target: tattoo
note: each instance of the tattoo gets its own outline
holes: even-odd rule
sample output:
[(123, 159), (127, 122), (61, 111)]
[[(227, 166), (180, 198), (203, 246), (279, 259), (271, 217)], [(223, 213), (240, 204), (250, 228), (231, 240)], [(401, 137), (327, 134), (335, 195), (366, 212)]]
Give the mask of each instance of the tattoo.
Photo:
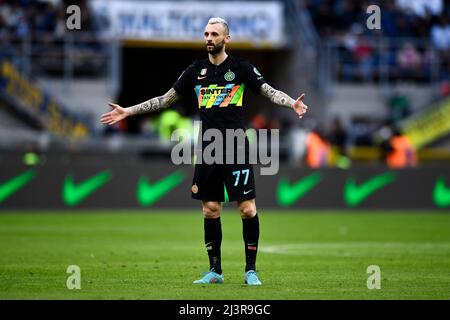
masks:
[(168, 107), (178, 100), (180, 97), (176, 91), (172, 87), (167, 93), (162, 96), (159, 96), (151, 99), (139, 104), (126, 108), (127, 112), (131, 115), (141, 114), (151, 112)]
[(270, 99), (270, 101), (281, 106), (283, 106), (291, 108), (295, 101), (295, 100), (285, 93), (281, 91), (275, 89), (266, 83), (265, 83), (261, 86), (260, 91), (262, 94)]

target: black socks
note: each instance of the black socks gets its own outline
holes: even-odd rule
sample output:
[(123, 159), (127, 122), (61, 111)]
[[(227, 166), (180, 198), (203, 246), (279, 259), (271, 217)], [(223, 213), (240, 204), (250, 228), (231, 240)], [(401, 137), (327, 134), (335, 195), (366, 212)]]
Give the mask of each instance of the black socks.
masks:
[(253, 218), (247, 219), (242, 219), (243, 225), (243, 236), (245, 245), (245, 249), (246, 263), (245, 272), (252, 270), (256, 271), (256, 260), (258, 244), (259, 236), (259, 221), (257, 213)]
[[(221, 222), (220, 218), (204, 218), (204, 236), (205, 246), (207, 250), (210, 264), (210, 269), (214, 269), (215, 273), (222, 274), (221, 263), (221, 251), (222, 233)], [(253, 218), (247, 219), (242, 219), (243, 227), (243, 237), (245, 245), (245, 250), (246, 264), (245, 271), (253, 270), (256, 271), (256, 260), (259, 236), (259, 221), (257, 213)]]
[(207, 250), (210, 264), (210, 269), (214, 269), (215, 273), (222, 274), (221, 263), (221, 251), (222, 233), (220, 217), (218, 218), (204, 218), (204, 236), (205, 246)]

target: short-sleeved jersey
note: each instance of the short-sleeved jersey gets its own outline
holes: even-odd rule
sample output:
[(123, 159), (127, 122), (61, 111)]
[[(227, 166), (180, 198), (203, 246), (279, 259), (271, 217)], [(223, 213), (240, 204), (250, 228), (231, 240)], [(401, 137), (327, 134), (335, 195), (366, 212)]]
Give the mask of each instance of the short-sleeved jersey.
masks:
[(217, 66), (211, 63), (208, 59), (196, 61), (189, 66), (181, 75), (173, 86), (177, 93), (184, 97), (188, 103), (193, 104), (199, 111), (203, 130), (214, 128), (223, 131), (226, 129), (245, 129), (244, 112), (245, 105), (243, 100), (245, 91), (248, 87), (256, 94), (258, 94), (261, 86), (265, 81), (263, 77), (257, 69), (247, 61), (233, 57), (229, 55), (221, 64)]

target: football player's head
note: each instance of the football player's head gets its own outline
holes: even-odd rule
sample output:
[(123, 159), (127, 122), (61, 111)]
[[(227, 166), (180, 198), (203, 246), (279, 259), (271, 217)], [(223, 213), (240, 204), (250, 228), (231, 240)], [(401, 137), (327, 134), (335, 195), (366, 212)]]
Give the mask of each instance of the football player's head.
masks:
[(204, 36), (206, 48), (208, 53), (212, 55), (215, 55), (225, 50), (226, 44), (228, 44), (230, 40), (229, 29), (227, 22), (223, 19), (218, 17), (210, 18), (204, 30)]

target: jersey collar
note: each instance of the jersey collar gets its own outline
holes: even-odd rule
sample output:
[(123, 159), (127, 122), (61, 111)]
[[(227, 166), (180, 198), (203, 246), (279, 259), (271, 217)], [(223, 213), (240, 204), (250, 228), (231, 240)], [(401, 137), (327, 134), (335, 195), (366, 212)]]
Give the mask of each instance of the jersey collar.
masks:
[(214, 67), (222, 67), (228, 65), (231, 60), (232, 60), (232, 56), (230, 55), (226, 56), (228, 57), (220, 64), (218, 65), (212, 64), (208, 57), (208, 60), (207, 58), (208, 64), (209, 66)]

